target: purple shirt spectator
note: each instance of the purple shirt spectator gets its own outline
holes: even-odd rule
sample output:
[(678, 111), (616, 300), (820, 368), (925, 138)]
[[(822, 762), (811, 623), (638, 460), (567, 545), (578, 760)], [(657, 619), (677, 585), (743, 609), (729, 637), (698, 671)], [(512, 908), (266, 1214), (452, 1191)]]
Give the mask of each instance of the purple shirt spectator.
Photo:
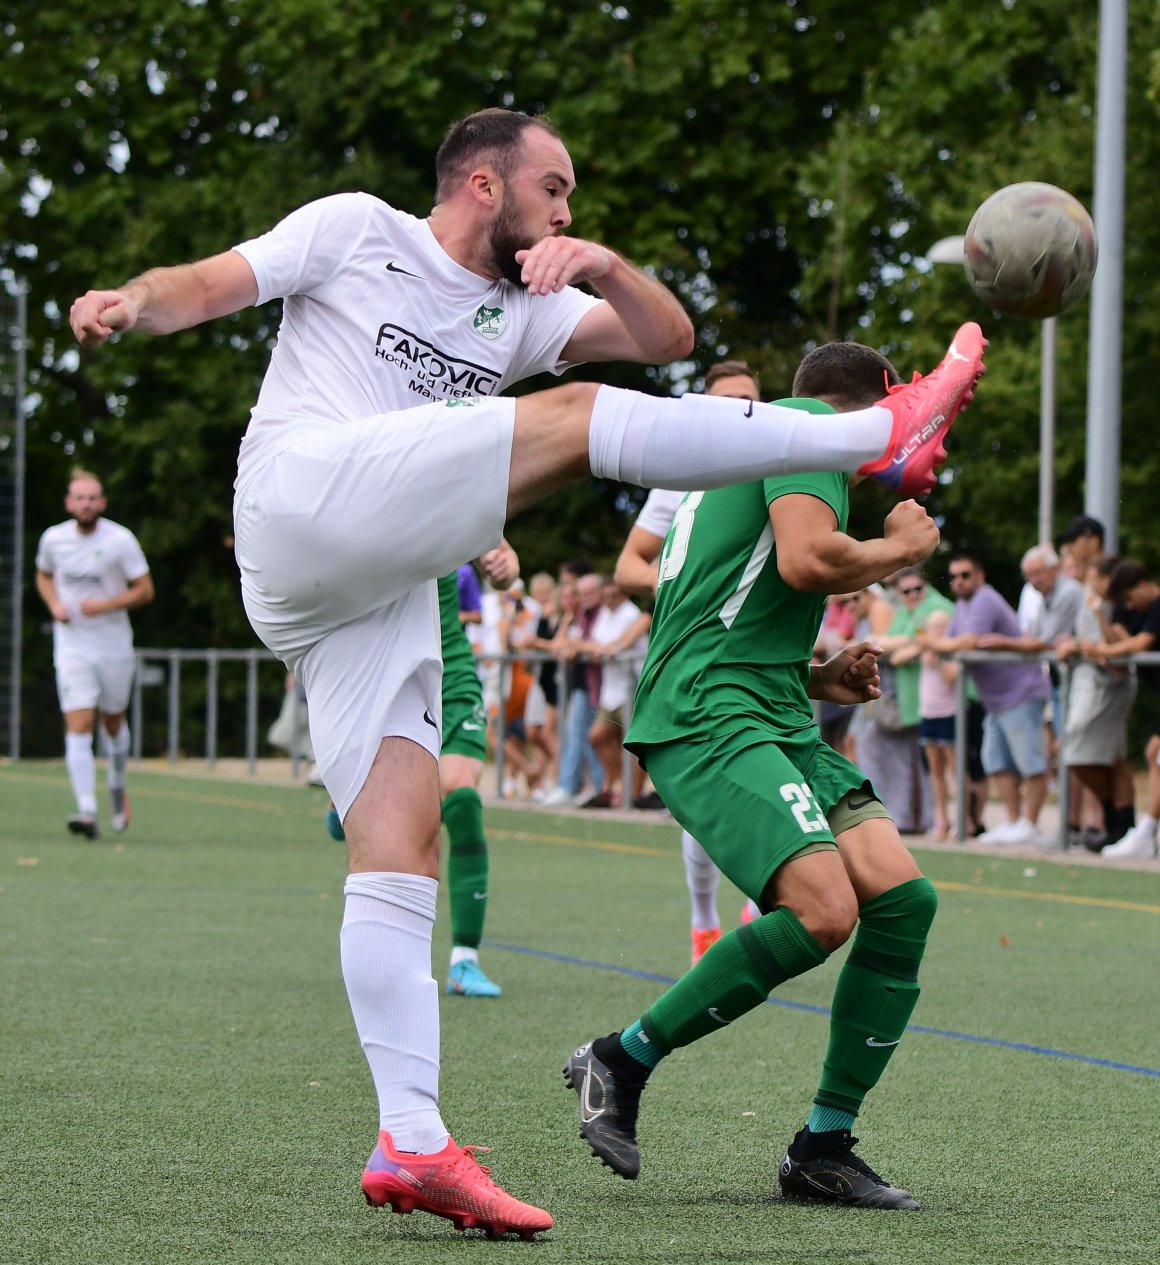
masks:
[(457, 575), (459, 606), (460, 612), (474, 613), (482, 611), (482, 593), (480, 583), (475, 569), (469, 562), (458, 568)]
[[(985, 709), (990, 713), (999, 712), (1027, 701), (1048, 697), (1050, 686), (1041, 663), (1036, 661), (1023, 663), (974, 663), (966, 665)], [(1022, 629), (1014, 610), (990, 584), (982, 584), (969, 599), (958, 599), (947, 635), (995, 633), (1015, 637), (1022, 635)]]

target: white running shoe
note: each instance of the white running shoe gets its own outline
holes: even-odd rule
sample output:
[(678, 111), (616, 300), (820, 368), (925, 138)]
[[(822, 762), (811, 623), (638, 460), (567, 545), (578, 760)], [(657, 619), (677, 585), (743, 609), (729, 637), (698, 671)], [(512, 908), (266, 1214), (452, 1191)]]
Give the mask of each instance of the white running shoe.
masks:
[(1041, 837), (1035, 825), (1027, 818), (1021, 817), (1018, 821), (1012, 824), (1004, 842), (1008, 845), (1018, 846), (1037, 845), (1042, 842)]
[(574, 800), (574, 795), (561, 786), (557, 786), (545, 792), (539, 802), (544, 806), (562, 806), (571, 805)]
[(1012, 842), (1011, 836), (1016, 828), (1017, 823), (1008, 821), (985, 832), (978, 837), (978, 843), (985, 845), (1004, 845)]
[(1100, 857), (1110, 859), (1154, 859), (1157, 855), (1157, 844), (1154, 827), (1138, 824), (1129, 830), (1120, 840), (1102, 849)]

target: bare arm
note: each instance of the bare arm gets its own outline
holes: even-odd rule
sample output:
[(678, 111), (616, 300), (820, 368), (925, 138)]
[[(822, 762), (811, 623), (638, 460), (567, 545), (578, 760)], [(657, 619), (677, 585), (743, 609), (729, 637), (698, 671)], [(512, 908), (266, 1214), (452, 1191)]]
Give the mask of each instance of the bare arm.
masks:
[(1029, 634), (1018, 636), (1009, 636), (996, 633), (980, 634), (977, 645), (982, 649), (1005, 650), (1027, 653), (1033, 653), (1053, 649), (1050, 645), (1041, 639)]
[(100, 599), (85, 599), (80, 604), (80, 611), (87, 616), (92, 616), (110, 613), (119, 610), (132, 610), (145, 606), (154, 600), (156, 592), (149, 572), (129, 582), (123, 592), (112, 597)]
[(652, 613), (643, 611), (624, 632), (614, 641), (602, 644), (599, 648), (601, 656), (606, 658), (614, 656), (626, 650), (649, 631), (652, 621)]
[(658, 561), (663, 545), (663, 538), (643, 528), (634, 525), (629, 534), (616, 564), (613, 578), (620, 588), (634, 596), (655, 597), (658, 579)]
[(768, 507), (777, 548), (778, 570), (788, 586), (802, 592), (845, 593), (860, 589), (902, 566), (915, 564), (929, 557), (939, 542), (939, 530), (924, 509), (911, 499), (894, 506), (885, 522), (885, 535), (882, 539), (859, 541), (838, 530), (834, 510), (819, 498), (804, 493), (781, 496)]
[(52, 573), (37, 570), (35, 580), (38, 593), (54, 619), (59, 622), (69, 622), (69, 613), (60, 601), (56, 591), (54, 577)]
[(233, 250), (190, 264), (150, 270), (115, 290), (90, 290), (73, 302), (69, 317), (75, 337), (84, 346), (97, 346), (116, 333), (136, 328), (151, 334), (168, 334), (241, 309), (257, 300), (257, 282), (248, 261)]
[(583, 317), (563, 351), (563, 359), (574, 362), (622, 360), (651, 364), (666, 364), (689, 355), (693, 346), (693, 326), (677, 298), (666, 288), (605, 246), (575, 238), (558, 236), (543, 238), (528, 250), (515, 253), (528, 291), (533, 295), (557, 292), (567, 285), (588, 280), (606, 302)]

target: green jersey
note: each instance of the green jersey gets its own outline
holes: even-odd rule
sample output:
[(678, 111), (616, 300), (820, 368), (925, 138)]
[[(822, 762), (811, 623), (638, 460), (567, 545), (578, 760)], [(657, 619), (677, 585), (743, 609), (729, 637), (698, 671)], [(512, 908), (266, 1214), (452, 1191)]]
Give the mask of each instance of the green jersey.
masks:
[[(814, 725), (813, 707), (806, 691), (809, 664), (824, 611), (825, 595), (792, 590), (780, 576), (769, 505), (783, 495), (802, 494), (816, 497), (834, 509), (838, 529), (845, 531), (848, 509), (848, 475), (835, 473), (804, 473), (741, 484), (718, 490), (688, 494), (678, 510), (660, 555), (656, 608), (626, 744), (631, 747), (723, 735), (754, 726), (791, 734)], [(816, 412), (834, 411), (816, 401), (781, 401)]]
[(447, 698), (478, 689), (478, 677), (474, 653), (459, 616), (459, 601), (457, 573), (453, 572), (438, 579), (443, 668), (443, 697)]

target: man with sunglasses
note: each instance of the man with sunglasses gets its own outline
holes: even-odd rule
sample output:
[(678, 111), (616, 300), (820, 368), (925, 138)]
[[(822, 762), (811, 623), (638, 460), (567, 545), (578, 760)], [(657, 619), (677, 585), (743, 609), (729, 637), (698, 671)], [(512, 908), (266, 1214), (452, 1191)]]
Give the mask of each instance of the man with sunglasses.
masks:
[[(1037, 821), (1047, 792), (1048, 756), (1044, 730), (1044, 712), (1051, 688), (1040, 661), (1021, 663), (1001, 662), (971, 663), (967, 668), (985, 709), (982, 761), (985, 774), (995, 779), (1008, 820), (979, 837), (979, 843), (1014, 846), (1040, 843)], [(946, 637), (918, 636), (919, 644), (940, 654), (974, 649), (994, 635), (1015, 639), (1023, 634), (1015, 611), (991, 585), (987, 584), (984, 569), (975, 555), (962, 550), (952, 555), (948, 579), (957, 605)]]

